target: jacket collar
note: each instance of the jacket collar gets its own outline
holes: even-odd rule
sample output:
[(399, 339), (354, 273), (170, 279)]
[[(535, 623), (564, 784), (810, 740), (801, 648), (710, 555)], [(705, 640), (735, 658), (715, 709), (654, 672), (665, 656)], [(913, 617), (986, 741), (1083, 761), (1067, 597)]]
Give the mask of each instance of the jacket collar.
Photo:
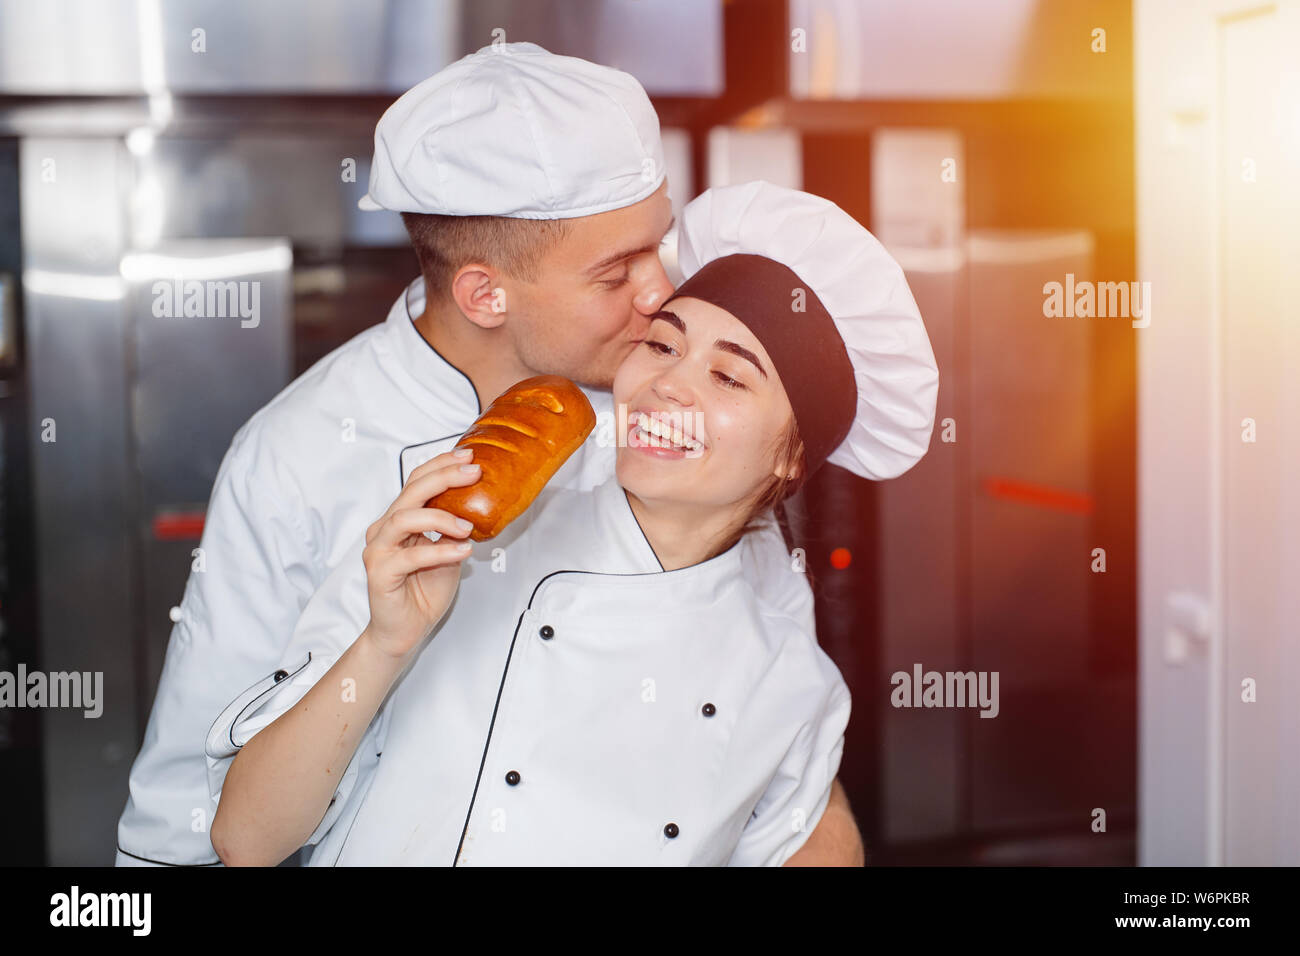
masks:
[(402, 389), (422, 406), (435, 412), (440, 418), (434, 429), (439, 431), (446, 421), (463, 430), (481, 413), (477, 392), (468, 376), (449, 362), (420, 334), (413, 321), (423, 313), (425, 305), (424, 281), (417, 276), (407, 287), (390, 308), (379, 347), (386, 352), (397, 372)]
[(565, 617), (593, 615), (592, 619), (634, 619), (641, 616), (663, 617), (677, 613), (699, 615), (701, 609), (722, 601), (727, 591), (738, 585), (742, 574), (742, 548), (739, 542), (722, 554), (693, 566), (665, 572), (635, 517), (622, 486), (614, 475), (592, 489), (596, 526), (580, 531), (606, 544), (602, 547), (591, 547), (590, 553), (601, 557), (601, 570), (588, 570), (581, 564), (549, 574), (536, 586), (530, 605), (542, 613), (562, 612)]
[[(419, 395), (424, 407), (442, 410), (444, 419), (458, 423), (459, 430), (467, 428), (482, 412), (477, 393), (469, 377), (440, 354), (420, 333), (413, 323), (425, 309), (425, 293), (423, 277), (417, 277), (406, 288), (390, 308), (380, 346), (399, 368), (404, 390)], [(603, 413), (614, 414), (610, 390), (578, 385), (590, 400), (598, 416)], [(441, 419), (427, 441), (443, 439)]]

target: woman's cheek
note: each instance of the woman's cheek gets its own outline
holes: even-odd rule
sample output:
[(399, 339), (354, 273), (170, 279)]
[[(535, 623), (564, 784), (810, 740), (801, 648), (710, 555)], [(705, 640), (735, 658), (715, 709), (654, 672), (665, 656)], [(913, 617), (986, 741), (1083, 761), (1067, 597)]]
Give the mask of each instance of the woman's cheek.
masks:
[(720, 457), (730, 467), (743, 466), (743, 461), (737, 459), (737, 452), (742, 451), (736, 440), (739, 427), (736, 414), (731, 410), (714, 408), (704, 410), (704, 423), (708, 441), (714, 453), (722, 453)]
[[(763, 448), (758, 438), (762, 432), (743, 410), (737, 409), (716, 415), (718, 431), (714, 443), (715, 447), (722, 447), (726, 449), (726, 458), (745, 474), (753, 473), (755, 469), (766, 468), (768, 463), (759, 460)], [(713, 424), (710, 420), (711, 437)]]
[(747, 434), (753, 430), (747, 411), (737, 403), (725, 401), (713, 403), (706, 411), (706, 422), (712, 435), (724, 438), (731, 447), (738, 448), (744, 445)]

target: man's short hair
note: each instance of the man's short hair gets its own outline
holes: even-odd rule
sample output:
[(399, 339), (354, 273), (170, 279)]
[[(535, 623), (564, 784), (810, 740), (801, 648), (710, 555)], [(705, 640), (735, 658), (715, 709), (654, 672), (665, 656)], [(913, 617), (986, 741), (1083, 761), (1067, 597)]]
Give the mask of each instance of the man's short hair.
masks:
[(426, 296), (450, 297), (451, 282), (457, 270), (470, 262), (480, 262), (500, 269), (513, 278), (529, 282), (536, 281), (542, 260), (551, 247), (568, 233), (567, 220), (545, 220), (492, 216), (459, 216), (403, 212), (402, 218), (417, 255), (426, 287)]

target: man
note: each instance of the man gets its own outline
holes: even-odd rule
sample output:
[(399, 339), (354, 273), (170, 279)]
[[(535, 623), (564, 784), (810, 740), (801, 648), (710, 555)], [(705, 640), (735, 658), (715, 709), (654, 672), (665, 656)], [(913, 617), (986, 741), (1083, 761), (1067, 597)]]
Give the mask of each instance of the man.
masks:
[[(582, 385), (599, 413), (613, 417), (608, 389), (618, 364), (644, 335), (651, 316), (672, 290), (657, 253), (672, 223), (657, 118), (640, 84), (626, 74), (522, 43), (490, 46), (453, 64), (400, 97), (378, 123), (370, 187), (361, 208), (401, 210), (421, 263), (422, 278), (392, 307), (388, 319), (336, 350), (285, 389), (238, 431), (216, 477), (201, 545), (204, 561), (188, 580), (141, 752), (132, 768), (128, 803), (119, 825), (117, 865), (218, 865), (207, 833), (223, 770), (205, 758), (205, 736), (218, 713), (240, 693), (283, 678), (274, 671), (306, 602), (363, 531), (394, 499), (411, 467), (449, 448), (493, 398), (514, 382), (538, 374), (563, 374)], [(746, 558), (790, 614), (812, 625), (812, 596), (801, 574), (792, 573), (779, 534), (770, 526), (746, 544)], [(818, 825), (790, 864), (862, 864), (860, 837), (838, 784)], [(614, 457), (587, 453), (585, 446), (552, 481), (585, 489), (603, 481)]]

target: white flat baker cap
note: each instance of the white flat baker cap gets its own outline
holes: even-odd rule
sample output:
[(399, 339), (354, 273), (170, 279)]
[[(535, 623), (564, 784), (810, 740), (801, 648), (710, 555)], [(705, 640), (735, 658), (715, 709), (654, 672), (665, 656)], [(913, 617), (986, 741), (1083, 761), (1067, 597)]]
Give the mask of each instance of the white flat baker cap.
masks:
[[(785, 381), (802, 433), (820, 438), (825, 460), (868, 479), (896, 478), (915, 464), (928, 450), (936, 412), (939, 373), (926, 329), (901, 267), (867, 229), (831, 201), (808, 193), (756, 181), (707, 190), (684, 207), (678, 237), (678, 261), (686, 279), (674, 295), (712, 297), (756, 331)], [(796, 282), (811, 294), (803, 308), (791, 307)], [(788, 278), (762, 265), (763, 258), (789, 270)]]
[(468, 216), (487, 215), (532, 219), (564, 219), (594, 214), (631, 205), (653, 194), (664, 180), (665, 170), (658, 118), (642, 86), (628, 73), (572, 57), (554, 55), (534, 43), (504, 43), (488, 46), (461, 59), (410, 89), (391, 105), (378, 122), (368, 192), (358, 203), (361, 209)]

